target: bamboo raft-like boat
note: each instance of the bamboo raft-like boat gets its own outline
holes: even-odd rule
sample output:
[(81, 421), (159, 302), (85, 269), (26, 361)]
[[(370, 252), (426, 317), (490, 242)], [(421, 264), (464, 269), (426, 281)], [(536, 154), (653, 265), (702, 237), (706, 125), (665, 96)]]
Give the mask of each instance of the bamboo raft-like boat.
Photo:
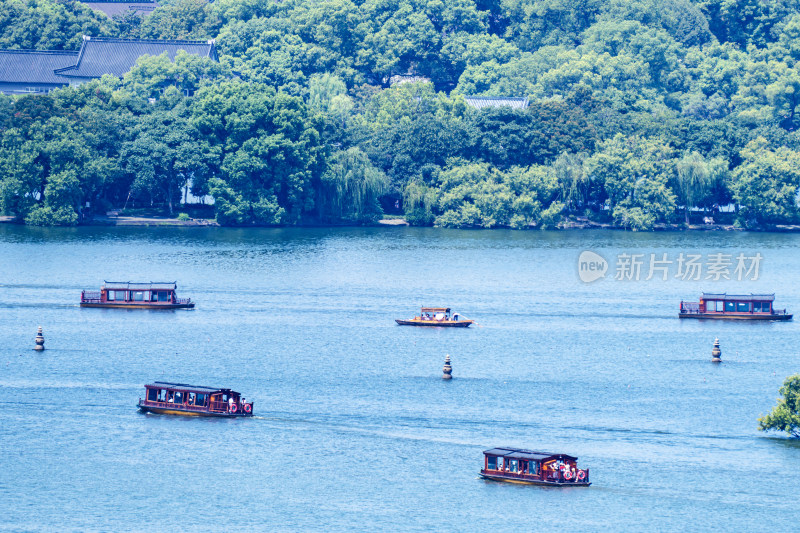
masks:
[(467, 319), (462, 319), (458, 313), (451, 313), (451, 308), (439, 307), (422, 307), (420, 315), (416, 316), (412, 319), (395, 319), (397, 325), (423, 326), (436, 327), (469, 327), (475, 321)]

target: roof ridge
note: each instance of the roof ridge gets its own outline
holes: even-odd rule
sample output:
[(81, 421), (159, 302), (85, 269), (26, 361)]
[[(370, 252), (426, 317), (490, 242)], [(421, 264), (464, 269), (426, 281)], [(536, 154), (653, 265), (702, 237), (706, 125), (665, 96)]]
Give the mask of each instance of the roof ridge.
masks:
[(72, 51), (60, 50), (48, 50), (26, 49), (0, 49), (0, 53), (23, 53), (28, 54), (32, 53), (49, 54), (65, 55), (69, 54), (72, 55), (76, 55), (80, 52), (77, 50)]
[(215, 39), (199, 40), (159, 39), (132, 39), (108, 37), (96, 37), (84, 36), (84, 41), (91, 42), (131, 43), (162, 44), (193, 44), (206, 45), (215, 44)]

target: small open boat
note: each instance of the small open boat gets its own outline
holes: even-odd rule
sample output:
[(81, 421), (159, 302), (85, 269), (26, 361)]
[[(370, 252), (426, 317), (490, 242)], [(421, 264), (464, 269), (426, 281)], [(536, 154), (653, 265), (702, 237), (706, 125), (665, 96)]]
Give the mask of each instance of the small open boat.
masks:
[(785, 309), (779, 310), (773, 309), (774, 294), (729, 295), (724, 293), (720, 294), (702, 293), (699, 302), (687, 302), (681, 301), (680, 307), (679, 318), (718, 319), (757, 320), (775, 320), (782, 321), (791, 320), (793, 315), (787, 313)]
[(422, 307), (420, 315), (408, 320), (396, 319), (397, 324), (402, 325), (444, 327), (467, 327), (475, 321), (461, 318), (458, 313), (451, 313), (451, 308), (437, 307)]
[(85, 307), (114, 308), (141, 309), (163, 309), (194, 308), (196, 304), (187, 298), (177, 298), (176, 294), (177, 282), (163, 283), (104, 282), (99, 292), (82, 291), (80, 306)]
[(145, 385), (145, 399), (139, 398), (138, 408), (142, 411), (163, 414), (190, 416), (228, 417), (248, 417), (253, 415), (253, 402), (246, 402), (239, 392), (224, 388), (209, 387), (167, 382), (156, 382)]
[(590, 486), (588, 469), (582, 470), (577, 468), (577, 458), (564, 454), (533, 451), (513, 448), (500, 447), (484, 451), (484, 468), (479, 472), (483, 478), (498, 481), (527, 484), (555, 486)]

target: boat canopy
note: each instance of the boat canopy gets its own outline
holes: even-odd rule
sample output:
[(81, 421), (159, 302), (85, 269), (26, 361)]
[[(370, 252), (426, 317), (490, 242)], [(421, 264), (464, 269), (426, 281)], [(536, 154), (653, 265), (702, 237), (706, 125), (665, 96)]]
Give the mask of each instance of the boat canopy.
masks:
[(112, 282), (104, 281), (104, 288), (108, 290), (121, 290), (140, 291), (167, 290), (172, 291), (176, 290), (177, 284), (176, 282), (154, 282), (144, 283), (122, 282)]
[(740, 295), (729, 295), (725, 293), (702, 293), (701, 300), (742, 301), (774, 301), (775, 297), (774, 293), (772, 294), (760, 294)]
[(167, 389), (177, 391), (208, 393), (214, 393), (218, 392), (223, 393), (235, 393), (231, 389), (214, 387), (197, 386), (186, 384), (167, 382), (162, 382), (158, 381), (145, 385), (146, 388)]
[(422, 307), (420, 312), (427, 313), (448, 313), (450, 312), (450, 308), (440, 307)]
[(483, 452), (485, 455), (501, 457), (512, 459), (516, 459), (531, 460), (541, 462), (545, 462), (551, 459), (564, 459), (574, 461), (578, 458), (569, 455), (556, 453), (544, 452), (502, 447), (503, 448), (494, 448)]

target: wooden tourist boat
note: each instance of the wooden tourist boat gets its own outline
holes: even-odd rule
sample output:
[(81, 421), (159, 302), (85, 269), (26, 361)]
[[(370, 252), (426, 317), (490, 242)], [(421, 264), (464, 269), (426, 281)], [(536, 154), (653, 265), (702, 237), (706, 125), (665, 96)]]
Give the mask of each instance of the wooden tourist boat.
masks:
[(166, 382), (155, 382), (145, 385), (145, 399), (139, 398), (138, 408), (142, 411), (163, 414), (191, 416), (226, 417), (248, 417), (253, 415), (253, 403), (245, 401), (241, 394), (231, 389), (189, 385), (185, 384)]
[(582, 470), (577, 468), (577, 458), (564, 454), (541, 452), (512, 448), (500, 447), (484, 451), (484, 467), (479, 474), (486, 479), (515, 483), (554, 486), (590, 486), (589, 469)]
[(774, 294), (764, 294), (736, 295), (703, 293), (699, 302), (681, 302), (680, 307), (679, 318), (758, 320), (791, 320), (793, 315), (787, 313), (785, 309), (779, 310), (773, 309)]
[(437, 307), (422, 307), (420, 315), (408, 320), (396, 319), (397, 324), (401, 325), (422, 326), (447, 327), (467, 327), (475, 322), (472, 320), (466, 319), (462, 319), (458, 313), (451, 313), (451, 308)]
[(188, 298), (177, 298), (176, 293), (177, 282), (167, 283), (142, 283), (120, 282), (105, 282), (99, 292), (82, 291), (80, 307), (144, 309), (162, 309), (195, 308), (195, 303)]

